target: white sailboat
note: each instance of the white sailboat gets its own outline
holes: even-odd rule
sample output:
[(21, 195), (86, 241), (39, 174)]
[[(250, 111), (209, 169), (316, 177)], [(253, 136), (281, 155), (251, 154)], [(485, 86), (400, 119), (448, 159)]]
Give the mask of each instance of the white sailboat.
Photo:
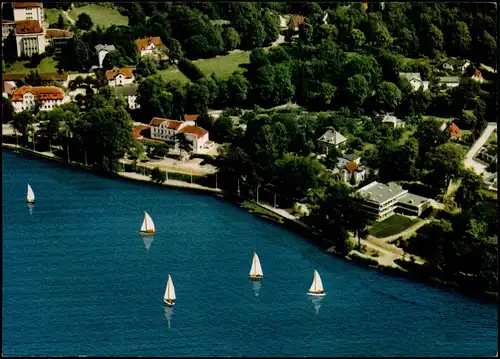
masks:
[(141, 229), (139, 233), (141, 235), (150, 235), (155, 234), (155, 227), (154, 223), (152, 219), (147, 212), (144, 212), (144, 219), (142, 224)]
[(175, 293), (175, 289), (170, 274), (169, 274), (166, 288), (163, 300), (165, 305), (171, 306), (175, 305), (176, 296)]
[(249, 278), (255, 280), (261, 280), (263, 277), (263, 273), (262, 269), (258, 255), (254, 252), (251, 269), (250, 268)]
[(33, 191), (30, 185), (28, 183), (27, 188), (27, 202), (30, 203), (35, 203), (35, 196)]
[(315, 269), (314, 274), (313, 282), (307, 294), (313, 296), (325, 296), (326, 294), (323, 288), (323, 284), (320, 276), (317, 270), (316, 271)]

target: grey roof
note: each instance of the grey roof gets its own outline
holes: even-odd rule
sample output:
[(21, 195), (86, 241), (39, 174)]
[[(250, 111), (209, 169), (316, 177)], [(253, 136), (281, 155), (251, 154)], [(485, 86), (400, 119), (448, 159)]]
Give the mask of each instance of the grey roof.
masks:
[(99, 44), (95, 46), (96, 51), (98, 52), (104, 49), (105, 50), (109, 52), (112, 51), (116, 50), (115, 49), (114, 45), (110, 45), (104, 44), (105, 45)]
[(348, 140), (344, 136), (338, 132), (334, 130), (328, 130), (317, 140), (324, 142), (336, 145), (338, 145)]
[(353, 153), (351, 154), (346, 154), (341, 156), (341, 157), (350, 161), (353, 161), (361, 157), (362, 156)]
[(440, 83), (459, 83), (460, 81), (460, 80), (459, 76), (449, 76), (445, 77), (440, 77), (439, 80)]
[(429, 198), (423, 197), (415, 194), (409, 193), (407, 193), (399, 199), (398, 202), (401, 203), (412, 206), (416, 206), (417, 207), (421, 205), (430, 200)]
[(420, 73), (406, 73), (400, 72), (399, 75), (399, 77), (407, 79), (409, 81), (414, 78), (419, 80), (420, 82), (421, 80), (422, 82)]
[(383, 204), (385, 202), (400, 195), (409, 192), (405, 190), (400, 186), (392, 182), (385, 184), (375, 181), (356, 191), (365, 196), (369, 199), (379, 204)]
[(128, 84), (130, 85), (119, 86), (115, 87), (115, 93), (118, 94), (119, 94), (125, 97), (133, 95), (136, 95), (138, 89), (138, 85), (134, 84)]
[(404, 123), (404, 121), (400, 119), (393, 115), (387, 114), (386, 113), (383, 117), (382, 123), (383, 122), (400, 123)]

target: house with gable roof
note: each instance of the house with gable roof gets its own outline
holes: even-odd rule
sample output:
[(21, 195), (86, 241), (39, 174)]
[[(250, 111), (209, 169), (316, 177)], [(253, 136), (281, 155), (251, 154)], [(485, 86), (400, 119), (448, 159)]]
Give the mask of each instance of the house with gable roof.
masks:
[(420, 73), (406, 73), (400, 72), (398, 76), (402, 79), (406, 79), (409, 83), (414, 91), (417, 91), (421, 87), (424, 91), (428, 90), (429, 85), (429, 81), (422, 81)]
[(450, 125), (445, 128), (445, 131), (449, 133), (451, 137), (455, 139), (460, 140), (462, 136), (461, 131), (458, 127), (454, 122), (451, 122)]
[(327, 154), (328, 154), (328, 150), (333, 147), (336, 148), (340, 148), (347, 140), (347, 138), (343, 136), (340, 132), (338, 132), (334, 129), (328, 129), (323, 135), (318, 138), (318, 141), (323, 152)]
[(64, 92), (61, 88), (53, 86), (33, 86), (25, 85), (15, 90), (12, 94), (11, 102), (15, 113), (33, 109), (38, 101), (41, 103), (40, 111), (46, 111), (51, 110), (58, 105), (69, 102), (69, 96), (66, 96)]
[(131, 84), (134, 82), (135, 78), (133, 74), (133, 68), (127, 67), (119, 68), (115, 67), (113, 69), (106, 71), (106, 77), (109, 86), (113, 87), (117, 86), (121, 86)]
[(160, 37), (150, 37), (146, 38), (136, 39), (135, 41), (137, 49), (140, 54), (141, 57), (145, 56), (158, 54), (158, 51), (163, 45)]
[(151, 138), (154, 139), (161, 140), (172, 143), (175, 149), (178, 149), (178, 145), (175, 136), (179, 133), (184, 133), (187, 139), (191, 141), (193, 153), (198, 153), (201, 149), (206, 148), (210, 144), (208, 131), (200, 127), (196, 126), (194, 121), (179, 121), (156, 117), (152, 119), (149, 125), (151, 130)]
[(110, 45), (104, 44), (105, 45), (99, 44), (95, 46), (98, 58), (99, 67), (102, 67), (103, 61), (105, 57), (109, 52), (117, 50), (116, 49), (114, 45)]

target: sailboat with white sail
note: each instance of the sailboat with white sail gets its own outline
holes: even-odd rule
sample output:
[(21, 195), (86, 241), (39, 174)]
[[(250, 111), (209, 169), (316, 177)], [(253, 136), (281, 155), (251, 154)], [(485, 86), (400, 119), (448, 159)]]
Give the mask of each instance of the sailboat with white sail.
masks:
[(35, 195), (29, 183), (27, 186), (27, 202), (31, 204), (35, 203)]
[(258, 256), (255, 251), (254, 254), (251, 269), (250, 268), (249, 278), (253, 280), (261, 280), (263, 277), (263, 273), (260, 261)]
[(142, 235), (151, 235), (155, 234), (155, 226), (153, 221), (149, 214), (145, 211), (144, 214), (144, 218), (139, 234)]
[(325, 296), (326, 294), (324, 291), (323, 284), (320, 276), (317, 270), (316, 271), (315, 269), (314, 274), (313, 282), (307, 294), (313, 296)]
[(164, 304), (168, 306), (174, 306), (175, 304), (176, 297), (175, 290), (170, 274), (169, 273), (166, 288), (163, 300)]

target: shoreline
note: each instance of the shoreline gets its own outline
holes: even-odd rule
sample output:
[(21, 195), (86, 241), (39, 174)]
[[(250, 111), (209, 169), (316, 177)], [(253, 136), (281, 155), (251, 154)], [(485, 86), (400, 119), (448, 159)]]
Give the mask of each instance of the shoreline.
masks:
[[(69, 162), (48, 153), (44, 153), (2, 142), (2, 148), (15, 153), (31, 155), (43, 159), (49, 160), (79, 168), (97, 175), (110, 178), (144, 183), (160, 187), (166, 187), (187, 190), (197, 193), (203, 192), (223, 199), (246, 210), (253, 215), (299, 235), (317, 245), (323, 250), (340, 258), (351, 261), (366, 268), (373, 268), (379, 272), (395, 276), (401, 276), (447, 290), (457, 290), (465, 294), (490, 301), (497, 300), (497, 294), (488, 292), (474, 292), (455, 283), (451, 283), (428, 274), (423, 265), (416, 264), (406, 261), (407, 266), (403, 267), (394, 261), (394, 265), (384, 265), (376, 257), (353, 250), (346, 254), (335, 252), (332, 247), (332, 243), (317, 233), (310, 227), (299, 220), (294, 220), (276, 211), (271, 210), (268, 206), (246, 199), (242, 199), (235, 194), (218, 189), (207, 187), (192, 183), (175, 180), (169, 180), (164, 183), (157, 183), (151, 182), (148, 176), (132, 172), (120, 172), (116, 173), (96, 171), (78, 162)], [(268, 211), (272, 215), (266, 214)]]

